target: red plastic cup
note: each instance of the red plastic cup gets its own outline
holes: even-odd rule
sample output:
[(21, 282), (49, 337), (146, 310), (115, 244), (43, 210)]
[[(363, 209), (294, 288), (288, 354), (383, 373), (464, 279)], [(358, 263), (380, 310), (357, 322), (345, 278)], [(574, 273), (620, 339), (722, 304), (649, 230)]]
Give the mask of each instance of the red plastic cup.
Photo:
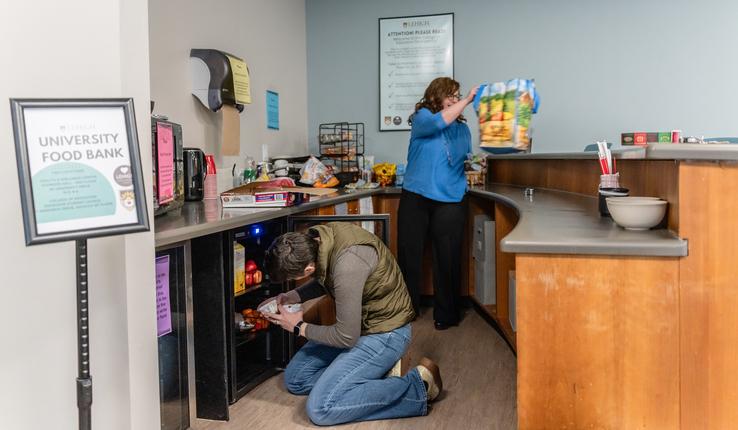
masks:
[(205, 155), (205, 157), (206, 171), (207, 175), (215, 174), (216, 172), (216, 166), (214, 161), (214, 157), (211, 153), (210, 155)]
[(671, 142), (674, 143), (679, 143), (681, 136), (681, 130), (672, 130), (671, 133)]

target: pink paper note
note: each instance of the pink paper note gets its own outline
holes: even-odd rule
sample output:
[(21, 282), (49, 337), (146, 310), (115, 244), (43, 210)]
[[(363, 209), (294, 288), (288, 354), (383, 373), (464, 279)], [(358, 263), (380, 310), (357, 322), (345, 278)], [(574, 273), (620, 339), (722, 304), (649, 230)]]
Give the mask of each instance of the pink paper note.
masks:
[(164, 123), (157, 123), (157, 157), (158, 167), (157, 172), (158, 182), (157, 187), (159, 204), (168, 203), (174, 199), (174, 150), (173, 133), (171, 125)]
[(169, 291), (169, 255), (156, 258), (155, 264), (156, 270), (156, 294), (157, 316), (157, 333), (159, 337), (172, 332), (171, 311)]

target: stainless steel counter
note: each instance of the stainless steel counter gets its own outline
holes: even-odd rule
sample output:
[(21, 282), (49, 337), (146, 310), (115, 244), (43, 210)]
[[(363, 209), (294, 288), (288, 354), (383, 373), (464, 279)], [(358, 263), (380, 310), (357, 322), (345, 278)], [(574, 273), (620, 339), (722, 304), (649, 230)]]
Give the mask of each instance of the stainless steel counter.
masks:
[(472, 195), (491, 199), (512, 207), (518, 212), (520, 218), (514, 229), (505, 237), (501, 239), (501, 250), (512, 253), (608, 255), (622, 255), (676, 257), (688, 255), (687, 241), (677, 237), (668, 230), (629, 231), (618, 226), (609, 218), (603, 218), (599, 215), (597, 198), (583, 195), (553, 190), (535, 189), (531, 199), (524, 195), (524, 187), (494, 184), (470, 190)]
[[(612, 151), (614, 157), (620, 159), (649, 159), (725, 161), (738, 161), (738, 144), (677, 144), (664, 143), (660, 144), (651, 144), (644, 146), (624, 146)], [(546, 153), (534, 153), (506, 154), (497, 155), (491, 154), (487, 157), (492, 160), (499, 159), (511, 160), (538, 159), (597, 159), (597, 152)]]
[(155, 246), (159, 247), (226, 230), (295, 214), (319, 207), (333, 205), (355, 199), (381, 194), (395, 194), (400, 193), (400, 188), (378, 188), (369, 190), (358, 190), (352, 192), (341, 190), (332, 195), (317, 197), (311, 197), (311, 201), (295, 207), (279, 208), (222, 208), (221, 204), (219, 199), (196, 202), (187, 202), (179, 213), (169, 213), (155, 218)]

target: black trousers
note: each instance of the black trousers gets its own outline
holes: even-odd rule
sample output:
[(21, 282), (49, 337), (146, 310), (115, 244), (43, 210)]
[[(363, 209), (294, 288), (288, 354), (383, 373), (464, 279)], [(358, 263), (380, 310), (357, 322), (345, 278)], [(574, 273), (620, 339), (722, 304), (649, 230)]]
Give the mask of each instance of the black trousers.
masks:
[(423, 254), (426, 236), (430, 233), (433, 255), (434, 321), (447, 324), (456, 324), (459, 320), (459, 299), (458, 295), (461, 276), (461, 263), (462, 243), (466, 210), (466, 198), (460, 203), (445, 203), (426, 198), (418, 194), (403, 190), (400, 200), (398, 219), (398, 262), (408, 288), (415, 311), (419, 316), (421, 286), (423, 269)]

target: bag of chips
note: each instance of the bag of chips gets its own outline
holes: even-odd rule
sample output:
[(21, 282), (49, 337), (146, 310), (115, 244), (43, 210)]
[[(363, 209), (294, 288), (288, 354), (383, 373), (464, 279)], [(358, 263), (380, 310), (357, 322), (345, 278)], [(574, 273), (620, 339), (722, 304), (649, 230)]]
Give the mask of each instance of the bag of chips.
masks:
[(539, 105), (539, 98), (533, 79), (512, 79), (508, 81), (481, 85), (475, 97), (473, 104), (479, 118), (480, 136), (480, 147), (491, 152), (500, 153), (510, 152), (529, 151), (531, 144), (531, 132), (530, 125), (532, 114), (536, 113)]

